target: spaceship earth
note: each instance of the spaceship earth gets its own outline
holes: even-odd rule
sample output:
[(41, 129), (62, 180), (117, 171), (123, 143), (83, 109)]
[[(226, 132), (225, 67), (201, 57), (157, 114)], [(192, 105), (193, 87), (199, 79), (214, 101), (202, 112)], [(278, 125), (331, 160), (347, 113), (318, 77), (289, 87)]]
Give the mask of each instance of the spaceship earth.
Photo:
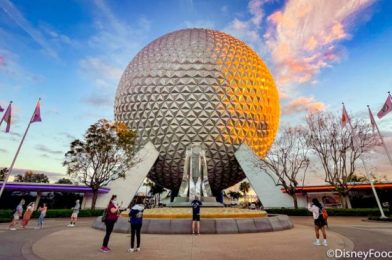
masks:
[(225, 33), (207, 29), (184, 29), (161, 36), (144, 47), (131, 61), (123, 73), (117, 90), (114, 107), (116, 120), (124, 122), (137, 133), (137, 145), (141, 147), (150, 140), (160, 153), (158, 158), (148, 177), (166, 188), (176, 191), (181, 186), (186, 148), (193, 143), (200, 143), (205, 147), (208, 167), (208, 179), (214, 193), (231, 186), (246, 178), (234, 156), (236, 150), (243, 141), (260, 156), (265, 156), (273, 142), (278, 128), (280, 111), (278, 92), (271, 74), (261, 58), (245, 43)]

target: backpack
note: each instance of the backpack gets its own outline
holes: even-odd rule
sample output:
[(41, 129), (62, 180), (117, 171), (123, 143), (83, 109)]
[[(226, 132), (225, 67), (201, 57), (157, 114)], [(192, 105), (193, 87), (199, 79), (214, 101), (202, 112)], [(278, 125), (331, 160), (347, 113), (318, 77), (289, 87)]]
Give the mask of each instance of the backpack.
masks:
[(324, 220), (326, 221), (328, 218), (328, 213), (326, 209), (326, 208), (323, 207), (321, 210), (321, 214)]

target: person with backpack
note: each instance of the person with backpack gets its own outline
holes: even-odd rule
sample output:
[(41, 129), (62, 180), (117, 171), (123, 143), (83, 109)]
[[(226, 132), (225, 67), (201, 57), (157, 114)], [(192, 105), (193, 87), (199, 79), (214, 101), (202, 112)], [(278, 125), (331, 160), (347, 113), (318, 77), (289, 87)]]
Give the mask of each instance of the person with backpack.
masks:
[[(138, 197), (136, 203), (131, 209), (129, 213), (130, 220), (131, 226), (131, 242), (130, 247), (128, 250), (128, 252), (140, 251), (140, 247), (141, 237), (140, 235), (142, 226), (143, 216), (144, 207), (142, 198)], [(137, 248), (134, 247), (135, 241), (135, 237), (136, 235), (137, 243)]]
[(109, 240), (115, 224), (119, 216), (120, 211), (118, 206), (117, 203), (117, 197), (116, 195), (112, 195), (107, 207), (106, 207), (104, 215), (102, 220), (105, 224), (106, 228), (106, 232), (101, 249), (102, 252), (106, 253), (110, 251), (111, 250), (108, 246)]
[(320, 237), (319, 231), (321, 230), (324, 239), (322, 245), (324, 246), (328, 246), (327, 239), (326, 231), (327, 221), (327, 213), (325, 209), (318, 200), (319, 199), (313, 198), (312, 200), (312, 204), (308, 204), (308, 209), (311, 213), (312, 211), (315, 227), (316, 240), (313, 244), (317, 246), (321, 245), (319, 237)]

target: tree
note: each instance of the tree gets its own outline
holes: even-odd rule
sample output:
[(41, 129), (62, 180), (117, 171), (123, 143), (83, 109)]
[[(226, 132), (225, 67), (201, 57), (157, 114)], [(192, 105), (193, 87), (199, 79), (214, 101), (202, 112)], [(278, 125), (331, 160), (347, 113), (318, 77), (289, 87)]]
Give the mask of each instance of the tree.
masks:
[(156, 200), (155, 200), (159, 205), (160, 199), (160, 194), (165, 191), (165, 188), (162, 186), (149, 180), (146, 181), (145, 186), (149, 187), (150, 189), (150, 194), (156, 197)]
[(30, 171), (26, 171), (24, 175), (18, 175), (14, 178), (14, 182), (21, 182), (40, 183), (49, 183), (49, 178), (44, 174), (36, 174), (29, 170)]
[(248, 192), (249, 192), (250, 186), (249, 182), (243, 181), (245, 182), (240, 183), (239, 189), (242, 193), (243, 192), (245, 199)]
[(366, 182), (368, 181), (366, 177), (364, 176), (359, 176), (355, 174), (353, 174), (348, 180), (348, 182)]
[(348, 197), (349, 191), (348, 183), (352, 180), (357, 168), (358, 159), (369, 151), (373, 146), (377, 145), (377, 138), (373, 134), (370, 125), (359, 121), (352, 121), (352, 130), (350, 126), (342, 127), (340, 122), (340, 118), (331, 113), (320, 112), (322, 113), (312, 114), (307, 117), (306, 121), (309, 129), (309, 133), (307, 142), (309, 146), (319, 158), (325, 174), (325, 182), (335, 187), (336, 191), (340, 194), (342, 201), (343, 207), (347, 208), (352, 207)]
[(233, 200), (237, 200), (241, 197), (241, 193), (236, 191), (229, 191), (228, 194)]
[(64, 166), (66, 166), (68, 174), (91, 188), (93, 193), (92, 204), (91, 208), (95, 210), (95, 206), (99, 188), (106, 185), (112, 181), (121, 178), (125, 178), (125, 173), (133, 164), (133, 158), (135, 151), (135, 140), (136, 134), (131, 130), (122, 122), (110, 122), (104, 119), (102, 119), (89, 127), (84, 136), (84, 140), (75, 139), (70, 145), (70, 149), (65, 155)]
[(294, 208), (298, 208), (297, 196), (296, 193), (299, 182), (299, 177), (302, 172), (303, 180), (304, 182), (305, 175), (310, 161), (307, 154), (309, 150), (306, 144), (306, 131), (300, 127), (295, 128), (289, 127), (283, 129), (281, 134), (265, 157), (260, 159), (261, 168), (265, 169), (268, 173), (272, 173), (278, 180), (277, 185), (281, 185), (287, 194), (291, 196), (293, 200)]
[(63, 178), (59, 179), (56, 183), (57, 184), (73, 184), (71, 180), (67, 178)]
[(4, 167), (6, 168), (2, 168), (0, 171), (0, 181), (4, 181), (5, 178), (7, 173), (8, 173), (8, 168)]

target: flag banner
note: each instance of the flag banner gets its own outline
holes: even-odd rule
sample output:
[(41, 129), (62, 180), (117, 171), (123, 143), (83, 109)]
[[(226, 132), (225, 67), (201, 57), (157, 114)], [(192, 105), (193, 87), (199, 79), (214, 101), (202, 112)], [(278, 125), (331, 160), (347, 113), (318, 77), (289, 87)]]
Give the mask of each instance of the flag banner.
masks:
[(345, 127), (347, 123), (351, 122), (350, 121), (350, 119), (343, 103), (343, 109), (341, 119), (341, 123), (342, 127)]
[(370, 119), (371, 125), (373, 130), (373, 134), (376, 128), (376, 123), (372, 113), (370, 109), (370, 107), (368, 107)]
[(390, 112), (392, 111), (392, 101), (391, 96), (389, 93), (387, 99), (385, 102), (382, 108), (377, 114), (378, 118), (380, 118), (380, 119)]
[(2, 123), (3, 121), (7, 123), (6, 130), (5, 132), (8, 133), (10, 130), (11, 123), (12, 111), (11, 107), (12, 101), (7, 108), (6, 112), (5, 112), (1, 121)]
[(34, 111), (34, 113), (31, 120), (31, 123), (37, 122), (41, 122), (42, 121), (40, 113), (40, 102), (39, 100)]

